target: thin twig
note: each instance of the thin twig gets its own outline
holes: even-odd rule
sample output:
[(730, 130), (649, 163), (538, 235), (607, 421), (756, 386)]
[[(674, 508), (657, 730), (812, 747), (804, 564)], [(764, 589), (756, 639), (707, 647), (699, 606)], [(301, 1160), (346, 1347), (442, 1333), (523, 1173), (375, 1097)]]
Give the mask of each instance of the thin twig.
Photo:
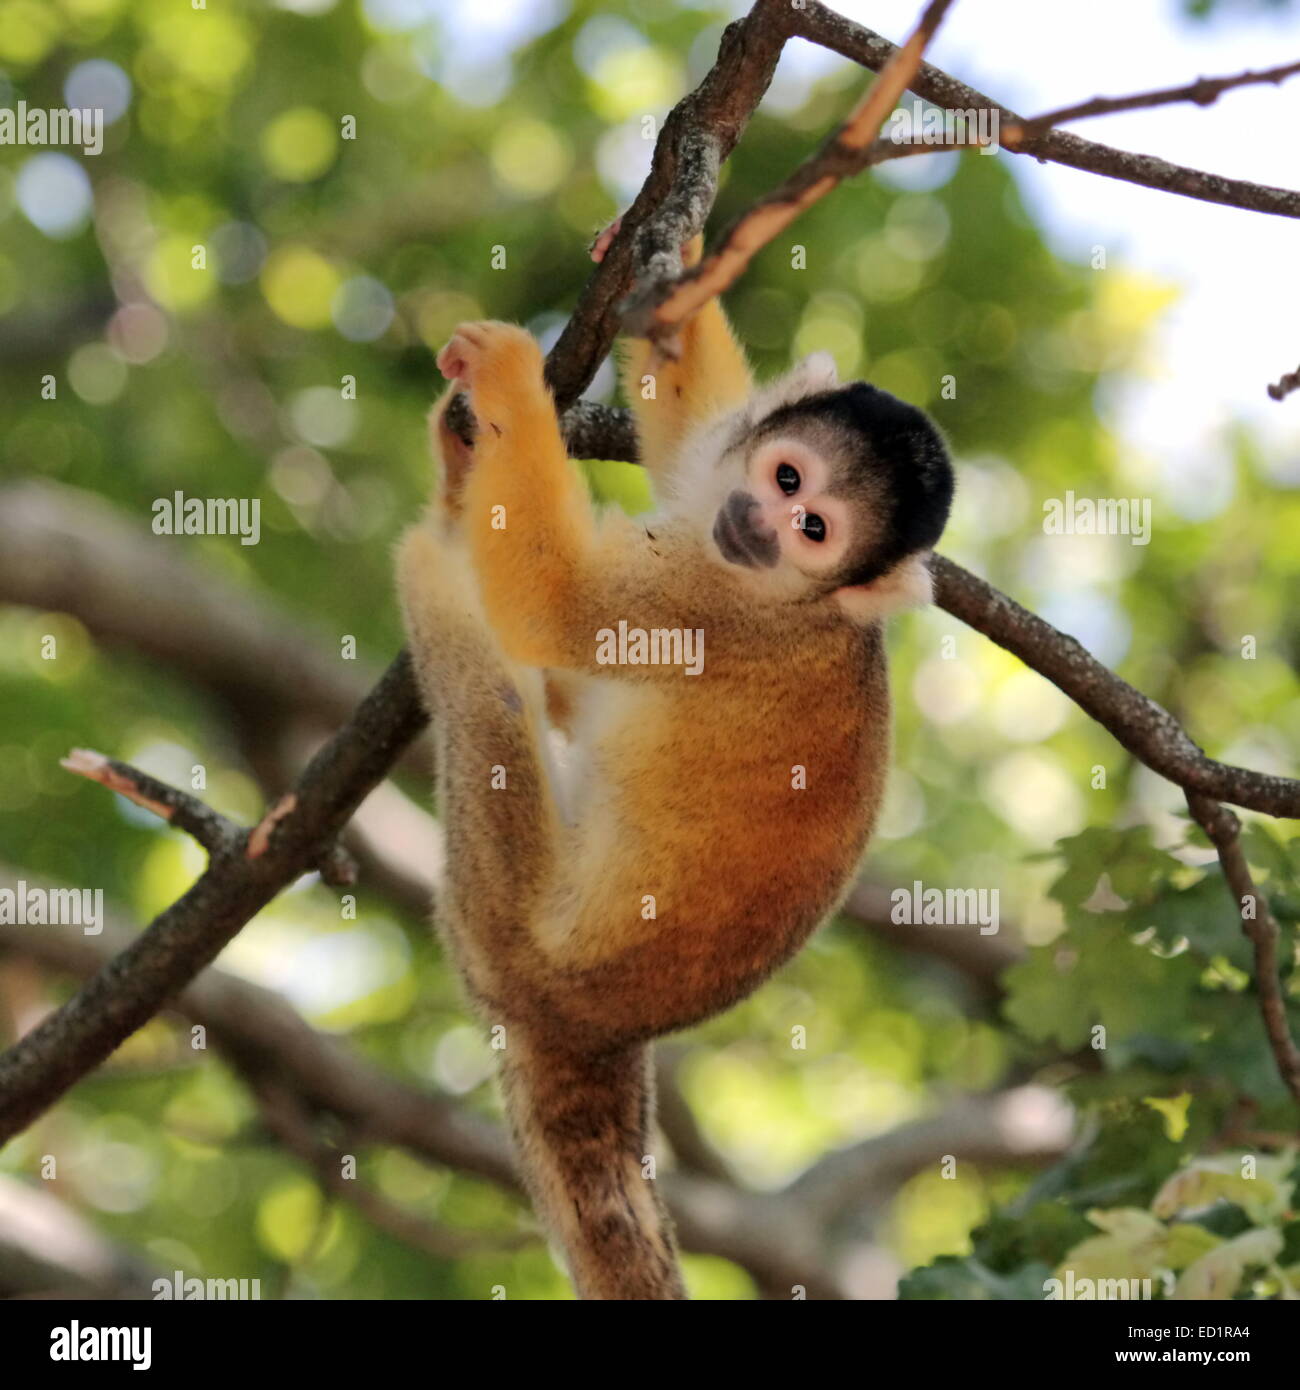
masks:
[(1300, 387), (1300, 366), (1294, 371), (1283, 375), (1278, 382), (1270, 384), (1267, 388), (1267, 392), (1270, 398), (1276, 401), (1280, 401)]
[(1214, 845), (1227, 883), (1237, 905), (1242, 931), (1252, 945), (1254, 956), (1254, 984), (1267, 1036), (1282, 1080), (1296, 1101), (1300, 1104), (1300, 1051), (1290, 1032), (1279, 970), (1278, 950), (1280, 932), (1265, 895), (1258, 892), (1240, 843), (1241, 826), (1238, 817), (1212, 798), (1189, 792), (1186, 797), (1190, 811)]
[[(938, 69), (920, 62), (914, 45), (928, 41), (921, 31), (938, 23), (943, 9), (932, 4), (909, 42), (901, 48), (812, 0), (790, 12), (791, 31), (880, 72), (880, 77), (848, 122), (811, 158), (798, 167), (781, 186), (757, 201), (727, 229), (717, 249), (688, 271), (682, 269), (678, 248), (689, 236), (661, 246), (653, 257), (638, 256), (642, 279), (624, 304), (625, 332), (650, 338), (671, 356), (676, 327), (711, 297), (735, 282), (754, 254), (845, 178), (902, 153), (939, 152), (949, 146), (871, 141), (865, 131), (879, 104), (889, 103), (871, 130), (874, 135), (905, 86), (938, 105), (973, 116), (981, 109), (992, 111), (998, 120), (998, 144), (1010, 151), (1187, 196), (1273, 214), (1300, 217), (1300, 193), (1229, 179), (1084, 140), (1070, 133), (1040, 128), (1047, 117), (1030, 122)], [(1289, 67), (1228, 79), (1203, 79), (1208, 86), (1192, 85), (1202, 92), (1244, 84), (1247, 79), (1278, 81), (1293, 69)], [(1096, 100), (1153, 104), (1160, 93)], [(711, 197), (717, 179), (703, 179)]]
[(277, 826), (265, 854), (255, 860), (239, 853), (214, 858), (200, 879), (67, 1001), (0, 1056), (0, 1144), (4, 1143), (107, 1057), (192, 979), (255, 914), (318, 860), (322, 847), (335, 839), (358, 804), (382, 778), (427, 720), (418, 700), (407, 654), (403, 651), (346, 724), (314, 757), (298, 782), (297, 810)]
[(1278, 85), (1287, 78), (1300, 72), (1300, 61), (1260, 71), (1249, 70), (1230, 77), (1208, 78), (1202, 77), (1188, 84), (1120, 97), (1098, 97), (1027, 119), (1014, 128), (1015, 137), (1034, 136), (1070, 121), (1137, 109), (1145, 109), (1187, 101), (1203, 106), (1210, 106), (1226, 91), (1252, 85), (1267, 83)]
[(187, 833), (206, 849), (214, 859), (234, 853), (242, 843), (245, 834), (240, 827), (191, 794), (171, 786), (127, 764), (88, 749), (74, 749), (60, 763), (65, 769), (103, 785)]
[[(291, 795), (281, 799), (250, 834), (198, 798), (146, 774), (135, 767), (92, 750), (74, 749), (61, 762), (62, 767), (110, 789), (192, 836), (214, 858), (237, 853), (241, 848), (252, 859), (264, 851), (274, 825), (294, 808), (295, 800)], [(323, 847), (315, 861), (324, 881), (335, 886), (349, 886), (357, 882), (358, 869), (355, 859), (337, 840)]]
[[(1017, 153), (1190, 198), (1272, 215), (1300, 218), (1300, 192), (1215, 175), (1151, 156), (1119, 150), (1058, 129), (1026, 136), (1014, 147), (1002, 144)], [(793, 33), (874, 70), (881, 70), (898, 50), (894, 44), (877, 33), (842, 16), (817, 0), (806, 0), (799, 8), (791, 7), (791, 25)], [(976, 89), (929, 64), (922, 64), (908, 86), (915, 94), (945, 109), (970, 112), (985, 108), (996, 113), (1001, 131), (1025, 123), (1021, 116)]]

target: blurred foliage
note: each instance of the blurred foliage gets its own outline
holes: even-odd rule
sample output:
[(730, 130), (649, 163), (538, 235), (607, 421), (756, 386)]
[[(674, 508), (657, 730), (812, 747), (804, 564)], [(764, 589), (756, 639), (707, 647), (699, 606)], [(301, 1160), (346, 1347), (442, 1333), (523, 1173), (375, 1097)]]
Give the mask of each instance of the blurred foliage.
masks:
[(1182, 7), (1187, 15), (1197, 19), (1205, 19), (1227, 15), (1234, 13), (1255, 14), (1262, 12), (1276, 13), (1293, 8), (1295, 0), (1181, 0)]
[[(707, 6), (552, 0), (484, 8), (416, 0), (223, 0), (199, 12), (170, 0), (0, 0), (0, 105), (125, 96), (96, 159), (0, 145), (0, 476), (37, 476), (97, 495), (146, 528), (156, 497), (259, 497), (262, 543), (217, 536), (161, 540), (296, 616), (331, 651), (350, 633), (375, 666), (400, 645), (388, 551), (428, 488), (424, 415), (439, 386), (431, 355), (463, 317), (517, 318), (550, 344), (588, 273), (585, 244), (639, 186), (658, 119), (708, 68), (726, 15)], [(851, 923), (836, 923), (758, 996), (685, 1038), (684, 1086), (709, 1137), (749, 1182), (777, 1185), (829, 1150), (935, 1110), (951, 1094), (1040, 1076), (1080, 1105), (1085, 1139), (1048, 1174), (962, 1165), (955, 1181), (918, 1173), (872, 1223), (901, 1266), (927, 1263), (903, 1286), (909, 1297), (1030, 1297), (1090, 1237), (1089, 1209), (1138, 1209), (1212, 1142), (1245, 1099), (1261, 1129), (1293, 1123), (1263, 1045), (1231, 902), (1203, 842), (1187, 839), (1178, 795), (1126, 759), (1109, 736), (1015, 660), (937, 610), (898, 623), (890, 637), (898, 711), (897, 766), (870, 873), (883, 884), (993, 887), (1034, 952), (1008, 973), (1005, 1013), (944, 964), (892, 951)], [(1062, 626), (1179, 715), (1213, 756), (1280, 770), (1293, 767), (1300, 731), (1295, 593), (1300, 495), (1280, 488), (1251, 438), (1235, 438), (1227, 500), (1216, 515), (1191, 519), (1100, 422), (1098, 395), (1144, 366), (1145, 334), (1174, 293), (1123, 269), (1072, 263), (1049, 250), (1004, 159), (945, 155), (904, 161), (821, 202), (792, 229), (793, 243), (765, 249), (727, 303), (761, 373), (814, 348), (934, 412), (960, 460), (959, 499), (945, 549)], [(530, 1223), (518, 1202), (483, 1183), (380, 1150), (359, 1153), (362, 1175), (395, 1205), (484, 1238), (484, 1253), (436, 1261), (377, 1232), (268, 1139), (240, 1082), (157, 1021), (4, 1153), (4, 1166), (34, 1177), (43, 1153), (61, 1155), (57, 1191), (167, 1272), (262, 1278), (264, 1294), (372, 1298), (568, 1297), (544, 1248), (492, 1249)], [(0, 609), (0, 861), (65, 883), (101, 887), (127, 920), (144, 921), (184, 891), (203, 863), (191, 842), (57, 767), (68, 747), (93, 746), (185, 784), (194, 763), (209, 768), (208, 800), (231, 816), (256, 817), (265, 794), (214, 696), (97, 640), (70, 616)], [(392, 1072), (491, 1110), (490, 1057), (427, 930), (362, 884), (357, 921), (341, 920), (336, 895), (308, 880), (267, 909), (225, 952), (222, 965), (283, 991), (304, 1014)], [(802, 90), (778, 82), (726, 170), (717, 226), (799, 161), (854, 99), (863, 75), (838, 61)], [(1120, 537), (1045, 537), (1041, 504), (1069, 487), (1079, 496), (1154, 495), (1160, 523), (1144, 549)], [(1248, 850), (1293, 946), (1300, 895), (1289, 827), (1251, 828)], [(697, 1297), (749, 1296), (749, 1277), (721, 1260), (687, 1258)], [(633, 506), (645, 488), (629, 465), (590, 463), (597, 492)], [(1292, 1227), (1285, 1254), (1241, 1266), (1295, 1266)], [(611, 399), (607, 366), (592, 391)]]
[[(1155, 1300), (1300, 1299), (1300, 1222), (1294, 1218), (1293, 1198), (1297, 1168), (1294, 1147), (1268, 1159), (1252, 1152), (1227, 1152), (1190, 1161), (1162, 1183), (1146, 1207), (1089, 1208), (1099, 1191), (1084, 1175), (1088, 1165), (1074, 1160), (1048, 1175), (974, 1233), (974, 1252), (966, 1256), (944, 1256), (900, 1281), (900, 1297), (912, 1300)], [(1103, 1198), (1112, 1200), (1117, 1186), (1113, 1181), (1102, 1185)], [(1155, 1135), (1144, 1152), (1151, 1155), (1162, 1147)], [(1124, 1183), (1145, 1193), (1149, 1181)]]

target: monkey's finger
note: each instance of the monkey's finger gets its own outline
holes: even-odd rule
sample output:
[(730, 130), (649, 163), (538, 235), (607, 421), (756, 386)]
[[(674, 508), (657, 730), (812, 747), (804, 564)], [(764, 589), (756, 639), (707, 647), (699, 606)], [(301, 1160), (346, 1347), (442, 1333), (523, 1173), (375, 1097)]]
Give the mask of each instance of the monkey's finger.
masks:
[(439, 371), (449, 380), (459, 382), (467, 382), (470, 374), (471, 359), (475, 345), (471, 343), (458, 332), (448, 342), (440, 351), (435, 360)]
[(622, 221), (622, 214), (613, 221), (613, 222), (597, 235), (590, 248), (590, 256), (594, 263), (601, 263), (610, 245), (620, 229)]
[(466, 377), (468, 369), (467, 365), (462, 358), (456, 356), (453, 349), (446, 347), (438, 355), (436, 362), (437, 367), (444, 377), (451, 381), (456, 382), (462, 381)]
[[(597, 263), (602, 262), (613, 240), (621, 228), (622, 214), (597, 235), (590, 248), (591, 259)], [(681, 250), (684, 268), (689, 268), (698, 263), (702, 257), (703, 237), (701, 233), (682, 244)]]

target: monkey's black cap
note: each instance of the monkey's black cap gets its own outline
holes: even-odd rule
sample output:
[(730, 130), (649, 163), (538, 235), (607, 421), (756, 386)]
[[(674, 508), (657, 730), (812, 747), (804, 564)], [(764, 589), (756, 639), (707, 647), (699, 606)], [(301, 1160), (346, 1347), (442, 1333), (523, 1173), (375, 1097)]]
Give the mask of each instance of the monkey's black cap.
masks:
[(936, 426), (923, 411), (881, 389), (860, 380), (840, 389), (832, 409), (838, 412), (869, 441), (870, 452), (891, 483), (895, 502), (894, 526), (904, 553), (933, 547), (946, 525), (954, 492), (954, 476), (947, 447)]

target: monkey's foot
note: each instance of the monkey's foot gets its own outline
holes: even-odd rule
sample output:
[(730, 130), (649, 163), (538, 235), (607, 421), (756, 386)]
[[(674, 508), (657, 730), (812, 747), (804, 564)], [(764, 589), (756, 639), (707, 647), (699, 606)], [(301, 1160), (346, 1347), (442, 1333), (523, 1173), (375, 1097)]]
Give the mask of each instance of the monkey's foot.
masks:
[(437, 365), (446, 377), (459, 383), (469, 391), (471, 404), (479, 424), (500, 434), (506, 418), (515, 413), (530, 393), (545, 395), (542, 352), (535, 339), (522, 327), (496, 320), (459, 324), (450, 340), (437, 356)]

